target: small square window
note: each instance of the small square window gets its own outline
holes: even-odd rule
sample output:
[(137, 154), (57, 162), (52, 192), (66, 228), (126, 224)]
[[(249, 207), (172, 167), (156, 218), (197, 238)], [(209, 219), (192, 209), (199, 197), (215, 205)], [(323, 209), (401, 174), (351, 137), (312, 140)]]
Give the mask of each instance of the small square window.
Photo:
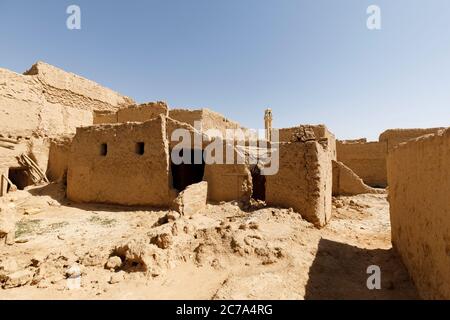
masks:
[(107, 151), (108, 151), (107, 145), (106, 143), (102, 143), (100, 146), (100, 154), (101, 156), (105, 156), (107, 155)]
[(135, 148), (135, 152), (140, 155), (143, 155), (145, 151), (145, 143), (143, 142), (137, 142)]

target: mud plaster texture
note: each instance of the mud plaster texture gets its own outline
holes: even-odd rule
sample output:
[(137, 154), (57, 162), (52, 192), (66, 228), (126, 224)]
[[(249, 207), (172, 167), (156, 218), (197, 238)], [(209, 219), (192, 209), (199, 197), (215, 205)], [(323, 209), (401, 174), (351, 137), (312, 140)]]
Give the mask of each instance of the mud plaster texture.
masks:
[[(4, 69), (0, 69), (0, 137), (11, 139), (17, 142), (8, 144), (4, 147), (0, 147), (0, 173), (8, 177), (8, 169), (21, 167), (16, 158), (22, 154), (26, 154), (36, 162), (43, 172), (49, 172), (50, 176), (59, 179), (61, 175), (58, 168), (64, 160), (51, 144), (51, 140), (74, 135), (77, 127), (93, 125), (93, 110), (117, 110), (130, 104), (135, 104), (132, 100), (82, 77), (67, 72), (42, 62), (38, 62), (28, 71), (24, 75)], [(1, 181), (0, 196), (6, 192), (6, 184)], [(52, 155), (56, 155), (56, 159), (49, 159)], [(54, 163), (57, 167), (51, 167)]]
[(328, 150), (331, 152), (331, 156), (333, 160), (336, 160), (337, 155), (336, 146), (336, 139), (334, 135), (329, 131), (325, 125), (300, 125), (296, 127), (286, 128), (279, 129), (279, 142), (307, 141), (312, 140), (316, 140), (326, 142)]
[[(80, 202), (92, 202), (111, 203), (125, 205), (144, 205), (160, 207), (167, 207), (178, 194), (173, 187), (172, 177), (169, 158), (174, 147), (194, 148), (195, 135), (199, 136), (201, 142), (200, 148), (204, 150), (212, 138), (196, 130), (189, 124), (161, 116), (155, 119), (145, 122), (120, 124), (98, 125), (79, 129), (73, 142), (69, 158), (68, 189), (68, 195), (70, 199)], [(236, 200), (248, 202), (252, 194), (251, 176), (246, 164), (227, 164), (214, 163), (205, 165), (203, 180), (208, 183), (208, 200), (215, 202)], [(190, 134), (190, 143), (175, 141), (171, 138), (173, 131), (180, 128), (186, 129)], [(145, 146), (144, 157), (137, 155), (134, 148), (138, 142), (143, 142)], [(107, 156), (100, 156), (100, 150), (102, 144), (107, 144)], [(139, 138), (133, 136), (132, 132), (144, 132)], [(146, 193), (160, 194), (150, 201), (151, 195), (145, 196)], [(237, 156), (236, 150), (230, 147), (236, 160)], [(153, 123), (151, 133), (148, 128), (149, 123)], [(224, 146), (224, 155), (226, 150), (230, 146)], [(167, 162), (159, 163), (166, 158)], [(155, 149), (160, 151), (151, 151)]]
[[(128, 205), (169, 206), (172, 199), (169, 196), (169, 161), (164, 118), (159, 117), (148, 122), (105, 125), (77, 129), (77, 133), (72, 143), (69, 161), (67, 189), (67, 197), (73, 201), (82, 202), (112, 203)], [(142, 155), (136, 152), (137, 143), (144, 143), (144, 151)], [(102, 155), (102, 146), (107, 148), (106, 155)]]
[[(228, 201), (236, 200), (246, 202), (250, 200), (252, 192), (252, 187), (251, 174), (248, 168), (248, 164), (235, 163), (230, 164), (212, 163), (205, 164), (205, 168), (203, 180), (208, 182), (208, 200), (213, 202)], [(192, 125), (169, 118), (167, 118), (167, 138), (169, 142), (171, 153), (173, 149), (186, 148), (199, 149), (195, 144), (195, 140), (201, 141), (200, 146), (203, 150), (207, 149), (208, 145), (216, 139), (224, 146), (222, 150), (224, 157), (228, 154), (232, 155), (233, 159), (238, 159), (238, 153), (232, 144), (213, 136), (209, 136), (205, 134), (205, 130), (201, 131), (196, 130)], [(172, 134), (175, 130), (182, 128), (190, 132), (190, 141), (172, 139)]]
[(316, 141), (308, 141), (306, 142), (298, 142), (280, 143), (279, 148), (279, 170), (277, 174), (266, 176), (266, 200), (267, 204), (272, 206), (291, 207), (297, 212), (301, 214), (303, 218), (311, 222), (317, 227), (322, 227), (331, 219), (332, 173), (331, 153), (328, 150), (324, 149), (322, 145)]
[(379, 189), (373, 188), (365, 184), (361, 178), (357, 175), (348, 167), (341, 162), (335, 161), (333, 159), (333, 196), (345, 195), (349, 196), (354, 195), (369, 193), (376, 194), (381, 194), (385, 193), (385, 189)]
[(196, 213), (205, 208), (207, 204), (207, 195), (208, 183), (204, 181), (191, 185), (181, 192), (179, 194), (172, 204), (172, 208), (178, 212), (182, 215), (187, 216), (191, 216)]
[(218, 113), (206, 108), (201, 109), (194, 110), (182, 109), (175, 109), (169, 110), (169, 117), (175, 120), (186, 123), (194, 127), (195, 122), (199, 122), (204, 133), (208, 130), (217, 130), (217, 134), (210, 134), (210, 136), (221, 136), (224, 140), (226, 137), (226, 129), (241, 129), (246, 139), (250, 138), (255, 140), (255, 134), (249, 130), (240, 126), (240, 124), (234, 121), (228, 119), (219, 113)]
[(138, 105), (134, 105), (127, 107), (121, 109), (116, 112), (106, 111), (100, 110), (94, 112), (94, 124), (120, 123), (131, 122), (143, 122), (154, 119), (160, 115), (168, 116), (168, 107), (166, 103), (158, 101), (159, 102), (150, 102), (143, 104)]
[(394, 147), (403, 142), (428, 134), (439, 132), (443, 128), (428, 128), (426, 129), (390, 129), (383, 132), (379, 137), (379, 141), (369, 142), (364, 138), (362, 139), (341, 141), (337, 141), (337, 160), (343, 163), (351, 169), (368, 185), (374, 187), (381, 187), (383, 188), (387, 186), (387, 177), (386, 160), (388, 153), (394, 149)]
[(403, 142), (413, 139), (417, 138), (424, 135), (437, 133), (441, 131), (446, 128), (438, 127), (439, 128), (434, 128), (402, 129), (389, 129), (380, 134), (379, 139), (380, 142), (387, 142), (387, 148), (388, 152), (392, 151), (396, 146)]
[(400, 145), (389, 154), (388, 161), (389, 197), (393, 245), (400, 254), (422, 297), (426, 299), (450, 299), (450, 203), (449, 199), (450, 181), (450, 129), (439, 134), (424, 136)]
[(343, 163), (358, 175), (367, 184), (371, 186), (382, 187), (386, 187), (387, 185), (386, 165), (387, 147), (386, 143), (374, 142), (343, 142), (337, 141), (337, 160)]

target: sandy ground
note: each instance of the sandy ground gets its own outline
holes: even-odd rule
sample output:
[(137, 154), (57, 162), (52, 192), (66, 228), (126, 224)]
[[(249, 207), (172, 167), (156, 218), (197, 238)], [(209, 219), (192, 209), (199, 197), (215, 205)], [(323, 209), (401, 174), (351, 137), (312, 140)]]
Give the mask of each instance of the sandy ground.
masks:
[[(17, 208), (16, 243), (10, 246), (0, 245), (0, 299), (413, 299), (417, 298), (417, 293), (404, 267), (391, 246), (388, 205), (385, 195), (361, 195), (334, 199), (333, 219), (329, 225), (320, 230), (303, 220), (299, 214), (287, 209), (268, 208), (258, 204), (248, 208), (240, 208), (236, 202), (213, 205), (189, 218), (180, 216), (170, 211), (100, 205), (76, 205), (63, 200), (63, 188), (57, 184), (9, 194)], [(371, 264), (381, 267), (381, 290), (367, 289), (367, 269)]]

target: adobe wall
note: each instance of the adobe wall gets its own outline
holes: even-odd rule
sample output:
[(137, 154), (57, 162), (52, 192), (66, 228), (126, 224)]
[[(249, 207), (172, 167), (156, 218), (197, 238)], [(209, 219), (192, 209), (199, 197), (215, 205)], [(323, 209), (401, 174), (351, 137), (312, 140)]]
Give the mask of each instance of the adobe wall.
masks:
[(68, 133), (75, 133), (75, 128), (84, 125), (91, 125), (93, 121), (92, 110), (116, 110), (134, 103), (131, 99), (123, 96), (94, 82), (64, 71), (39, 61), (28, 71), (23, 75), (4, 69), (0, 69), (0, 123), (2, 135), (16, 137), (29, 137), (35, 134), (42, 136), (55, 136)]
[(383, 142), (365, 142), (337, 141), (336, 150), (337, 148), (337, 161), (342, 162), (358, 175), (364, 182), (366, 184), (373, 187), (387, 187), (386, 159), (387, 153), (387, 143)]
[(118, 114), (117, 112), (101, 110), (94, 110), (93, 115), (93, 124), (107, 124), (118, 123)]
[(42, 136), (55, 136), (66, 133), (74, 133), (77, 126), (92, 124), (92, 111), (82, 110), (68, 106), (59, 104), (54, 104), (47, 101), (43, 93), (44, 89), (38, 81), (33, 77), (21, 75), (5, 69), (0, 69), (0, 134), (5, 137), (21, 137)]
[[(169, 151), (166, 136), (166, 122), (163, 116), (143, 123), (131, 123), (94, 126), (77, 129), (77, 133), (72, 143), (69, 159), (67, 182), (67, 195), (69, 199), (79, 202), (111, 203), (125, 205), (141, 205), (161, 207), (169, 206), (172, 200), (169, 190)], [(143, 156), (136, 152), (136, 142), (145, 142), (145, 150)], [(107, 144), (107, 153), (105, 157), (100, 154), (102, 144)]]
[(330, 220), (331, 216), (332, 180), (332, 153), (318, 142), (312, 140), (304, 142), (287, 142), (279, 144), (279, 170), (277, 174), (266, 176), (266, 203), (271, 206), (290, 207), (301, 214), (303, 218), (311, 222), (317, 227), (322, 227)]
[(217, 129), (223, 132), (227, 129), (237, 129), (241, 128), (240, 124), (234, 121), (228, 119), (219, 113), (213, 111), (208, 109), (202, 109), (202, 123), (204, 130), (211, 129)]
[[(130, 99), (101, 86), (91, 81), (41, 62), (39, 62), (23, 75), (6, 69), (0, 69), (0, 136), (17, 140), (18, 144), (10, 144), (5, 147), (0, 146), (0, 171), (6, 175), (9, 167), (21, 167), (16, 158), (23, 153), (33, 158), (44, 172), (48, 169), (50, 146), (51, 139), (76, 133), (76, 127), (92, 125), (93, 121), (93, 110), (115, 110), (135, 102)], [(13, 150), (6, 148), (13, 146)]]
[(180, 109), (172, 109), (170, 110), (169, 111), (169, 117), (172, 119), (189, 124), (193, 127), (195, 121), (200, 121), (202, 120), (203, 110), (201, 109), (194, 110)]
[(4, 69), (0, 69), (0, 127), (2, 135), (16, 137), (29, 137), (33, 135), (46, 136), (55, 136), (68, 133), (75, 133), (76, 127), (93, 123), (92, 111), (97, 110), (116, 110), (134, 103), (131, 99), (120, 95), (109, 89), (103, 87), (94, 82), (64, 71), (43, 62), (39, 62), (23, 75)]
[[(205, 170), (203, 180), (208, 182), (208, 200), (215, 202), (236, 200), (245, 202), (249, 201), (252, 193), (251, 180), (251, 174), (246, 164), (205, 164)], [(175, 147), (179, 147), (194, 148), (194, 137), (196, 134), (202, 137), (201, 149), (205, 149), (213, 139), (196, 130), (189, 124), (168, 118), (166, 127), (167, 137), (171, 151)], [(190, 145), (185, 144), (180, 145), (178, 141), (172, 141), (171, 136), (173, 131), (180, 128), (187, 129), (190, 133)], [(237, 159), (236, 149), (232, 148), (234, 153), (234, 159)], [(224, 156), (228, 147), (224, 146), (223, 152)]]
[(387, 142), (388, 152), (392, 150), (396, 146), (401, 143), (427, 134), (432, 134), (437, 133), (442, 130), (446, 128), (427, 128), (425, 129), (390, 129), (383, 132), (379, 137), (379, 142)]
[(378, 189), (373, 188), (365, 184), (363, 180), (351, 170), (351, 169), (341, 162), (337, 161), (333, 161), (333, 196), (337, 196), (342, 195), (349, 196), (368, 193), (377, 194), (384, 193), (384, 190)]
[(336, 146), (336, 139), (334, 135), (329, 131), (325, 125), (300, 125), (295, 127), (279, 129), (279, 142), (289, 142), (300, 141), (317, 140), (327, 144), (327, 147), (331, 153), (332, 158), (335, 160), (337, 155)]
[(95, 110), (109, 110), (116, 111), (121, 108), (135, 104), (131, 98), (124, 96), (110, 89), (104, 87), (95, 82), (69, 72), (63, 70), (43, 62), (37, 62), (23, 75), (32, 76), (42, 87), (42, 92), (45, 98), (49, 103), (62, 105), (90, 111)]
[(68, 166), (71, 145), (73, 137), (63, 137), (59, 138), (50, 140), (48, 163), (46, 173), (47, 176), (50, 181), (66, 181)]
[(378, 142), (369, 142), (365, 139), (337, 141), (337, 160), (343, 163), (358, 175), (368, 185), (374, 187), (387, 187), (387, 177), (386, 160), (388, 153), (394, 149), (398, 144), (421, 136), (427, 134), (439, 132), (443, 128), (429, 128), (427, 129), (390, 129), (383, 132), (380, 136)]
[[(250, 200), (252, 193), (252, 180), (251, 173), (246, 164), (240, 164), (236, 163), (232, 164), (221, 164), (216, 163), (212, 164), (206, 164), (205, 167), (204, 180), (208, 182), (208, 199), (215, 202), (236, 200), (246, 203)], [(234, 154), (235, 160), (237, 156), (233, 147)], [(227, 148), (225, 145), (224, 150)]]
[(129, 122), (142, 122), (150, 120), (155, 118), (161, 115), (168, 116), (168, 107), (166, 103), (158, 101), (159, 102), (150, 102), (145, 104), (141, 104), (137, 106), (133, 106), (121, 109), (117, 112), (118, 116), (118, 123)]
[(116, 112), (106, 111), (102, 110), (98, 111), (94, 111), (94, 124), (109, 124), (114, 123), (137, 122), (144, 122), (155, 118), (161, 115), (168, 116), (168, 106), (163, 102), (157, 101), (159, 102), (151, 102), (143, 104), (137, 105), (132, 105), (121, 109)]
[(202, 126), (203, 131), (211, 129), (215, 129), (219, 130), (225, 139), (225, 135), (226, 129), (237, 129), (241, 128), (240, 124), (236, 122), (230, 120), (226, 118), (222, 115), (218, 113), (205, 108), (201, 109), (194, 110), (180, 109), (174, 109), (169, 111), (169, 117), (175, 120), (186, 123), (194, 127), (194, 121), (200, 121)]
[(449, 199), (450, 181), (450, 129), (436, 135), (424, 136), (400, 145), (389, 154), (388, 162), (389, 199), (393, 245), (399, 253), (418, 289), (420, 295), (426, 299), (450, 299), (450, 203)]

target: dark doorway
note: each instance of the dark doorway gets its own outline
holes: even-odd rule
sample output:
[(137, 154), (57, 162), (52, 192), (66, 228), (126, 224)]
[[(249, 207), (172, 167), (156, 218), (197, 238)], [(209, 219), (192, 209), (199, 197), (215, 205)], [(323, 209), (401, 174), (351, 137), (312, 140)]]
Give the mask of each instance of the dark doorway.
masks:
[[(28, 169), (24, 168), (9, 168), (8, 177), (11, 182), (20, 190), (22, 190), (26, 187), (33, 184), (33, 182), (30, 177)], [(9, 192), (9, 187), (8, 190)]]
[[(180, 165), (174, 164), (171, 160), (171, 170), (172, 174), (173, 186), (177, 191), (182, 191), (188, 186), (202, 181), (203, 180), (205, 165), (203, 155), (203, 150), (195, 149), (182, 149), (179, 154), (183, 158), (185, 152), (190, 153), (190, 164), (186, 163), (178, 164)], [(194, 159), (201, 159), (201, 163), (195, 163)]]
[(258, 165), (254, 165), (251, 169), (252, 180), (253, 186), (252, 198), (256, 200), (258, 200), (265, 201), (266, 185), (266, 179), (264, 175), (261, 175), (261, 171)]

